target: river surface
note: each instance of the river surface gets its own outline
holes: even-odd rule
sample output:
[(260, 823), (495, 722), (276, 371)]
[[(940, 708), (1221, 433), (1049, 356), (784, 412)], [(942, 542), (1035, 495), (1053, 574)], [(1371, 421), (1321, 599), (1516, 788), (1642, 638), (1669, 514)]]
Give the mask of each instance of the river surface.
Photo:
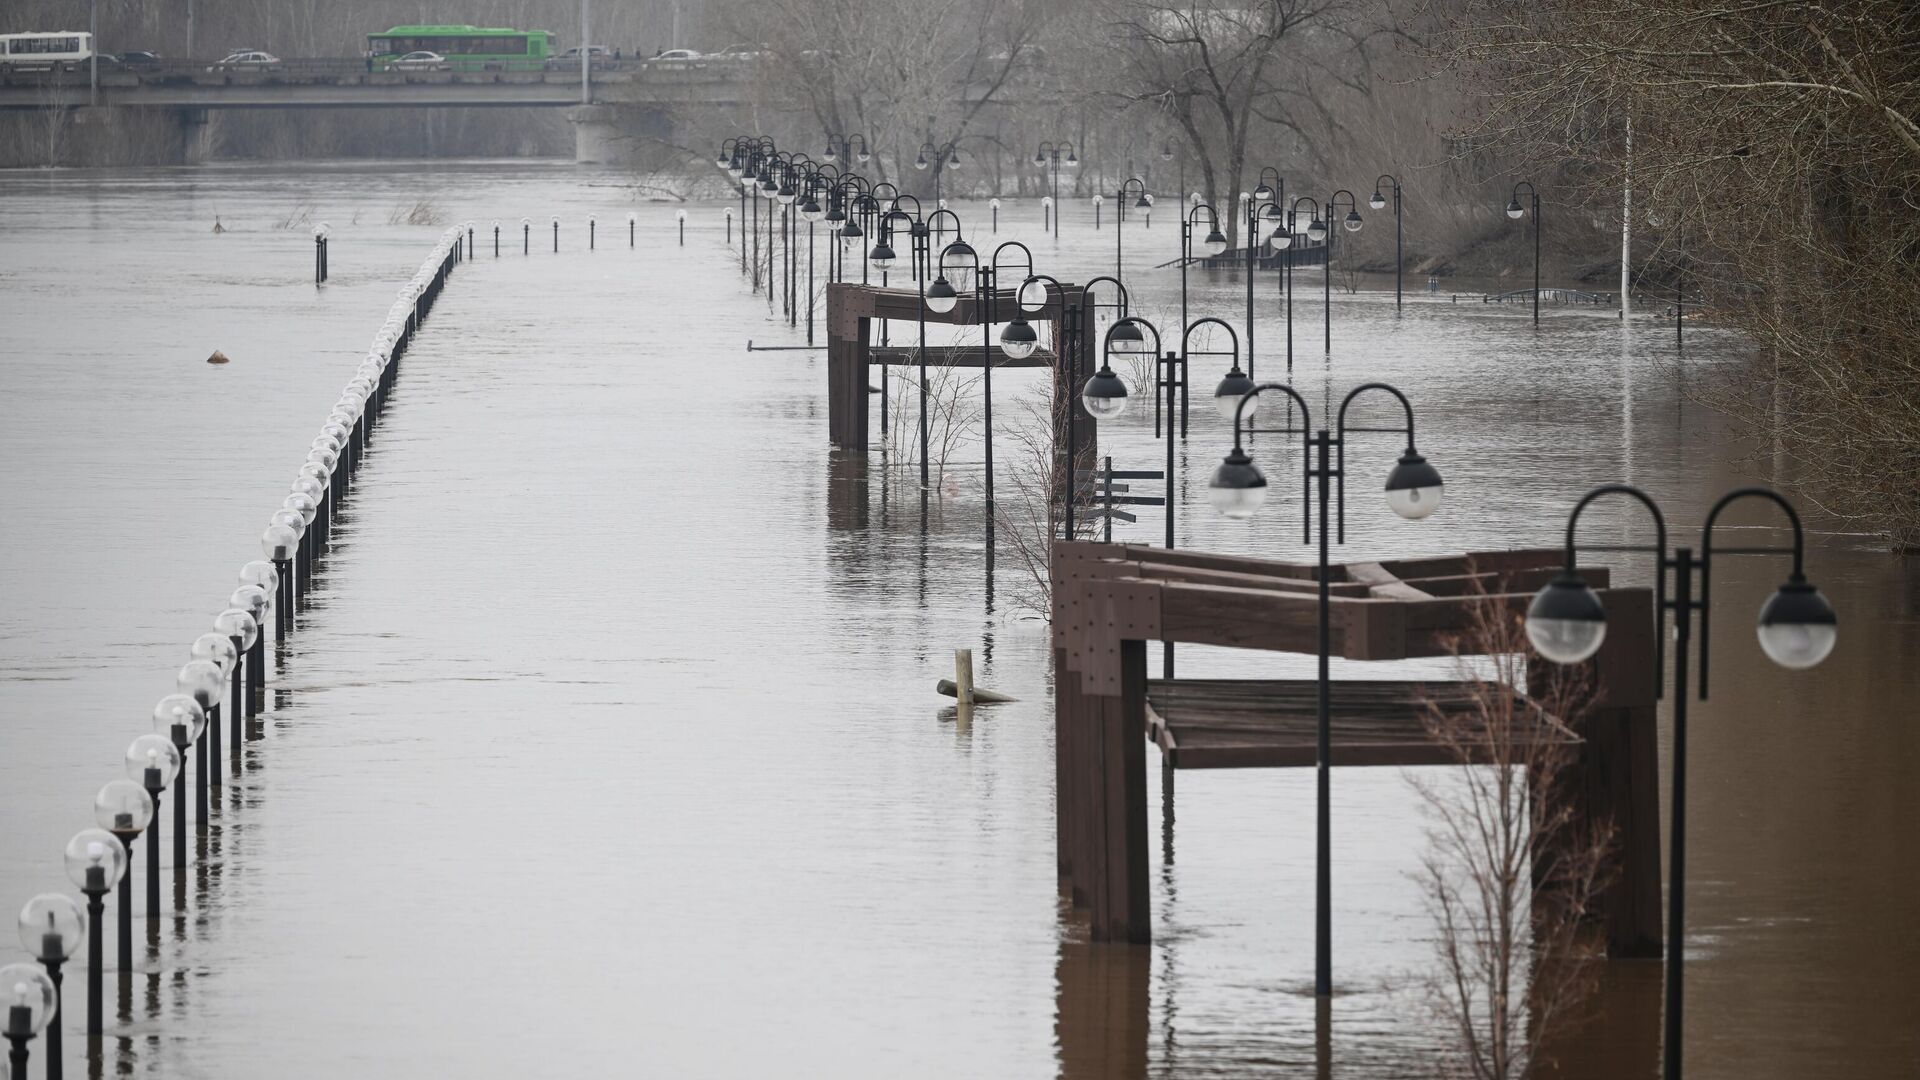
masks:
[[(1322, 1027), (1312, 994), (1312, 771), (1189, 772), (1178, 784), (1178, 832), (1153, 851), (1154, 945), (1095, 947), (1055, 896), (1049, 638), (1005, 539), (988, 592), (978, 438), (956, 437), (926, 513), (898, 449), (857, 462), (828, 448), (824, 352), (745, 350), (806, 342), (744, 281), (719, 203), (693, 203), (682, 248), (671, 204), (641, 201), (624, 177), (565, 166), (472, 164), (0, 174), (0, 903), (67, 886), (59, 854), (223, 599), (395, 292), (425, 257), (439, 229), (389, 222), (420, 200), (479, 225), (477, 259), (461, 268), (411, 352), (297, 634), (279, 657), (263, 728), (224, 793), (178, 920), (169, 912), (102, 1050), (106, 1073), (137, 1076), (1430, 1076), (1447, 1040), (1422, 999), (1437, 936), (1417, 883), (1431, 825), (1405, 770), (1342, 770), (1334, 776), (1336, 997)], [(1840, 609), (1842, 643), (1823, 667), (1795, 674), (1771, 666), (1747, 626), (1785, 567), (1755, 558), (1716, 565), (1715, 695), (1692, 713), (1686, 1055), (1695, 1078), (1920, 1076), (1920, 865), (1919, 572), (1866, 537), (1813, 514), (1809, 573)], [(1295, 299), (1295, 382), (1315, 404), (1369, 379), (1405, 389), (1448, 501), (1429, 521), (1400, 522), (1376, 495), (1399, 447), (1387, 435), (1352, 450), (1347, 559), (1558, 544), (1571, 503), (1593, 483), (1626, 479), (1653, 492), (1684, 539), (1719, 492), (1774, 468), (1683, 392), (1744, 362), (1739, 341), (1700, 327), (1677, 358), (1670, 323), (1551, 307), (1537, 330), (1519, 308), (1377, 291), (1332, 298), (1332, 355), (1321, 349), (1319, 277), (1307, 271)], [(1307, 560), (1290, 497), (1247, 524), (1213, 516), (1205, 479), (1229, 441), (1197, 362), (1191, 434), (1175, 447), (1181, 545)], [(1572, 1076), (1651, 1076), (1658, 1067), (1660, 971), (1652, 962), (1609, 964)], [(995, 238), (1028, 240), (1041, 270), (1072, 281), (1113, 270), (1112, 230), (1071, 207), (1062, 237), (1041, 235), (1037, 204), (1008, 203)], [(1177, 228), (1165, 219), (1125, 234), (1136, 309), (1169, 329), (1178, 321)], [(1027, 370), (995, 377), (1001, 498), (1023, 462), (1012, 444), (1041, 383)], [(1310, 675), (1312, 658), (1185, 649), (1181, 675)], [(932, 687), (970, 646), (980, 684), (1018, 697), (960, 723)], [(1117, 468), (1161, 468), (1149, 410), (1139, 405), (1102, 433)], [(1285, 336), (1271, 275), (1259, 277), (1258, 375), (1282, 374)], [(1244, 321), (1241, 280), (1195, 273), (1191, 312)], [(1582, 531), (1595, 544), (1647, 539), (1643, 520), (1622, 503), (1597, 506)], [(314, 287), (309, 221), (333, 225), (332, 282)], [(1430, 663), (1337, 666), (1351, 678), (1445, 673)], [(1731, 515), (1754, 544), (1782, 539), (1757, 506)], [(79, 978), (69, 979), (68, 1068), (82, 1048)], [(1114, 537), (1157, 544), (1156, 509)], [(986, 208), (957, 205), (979, 245)]]

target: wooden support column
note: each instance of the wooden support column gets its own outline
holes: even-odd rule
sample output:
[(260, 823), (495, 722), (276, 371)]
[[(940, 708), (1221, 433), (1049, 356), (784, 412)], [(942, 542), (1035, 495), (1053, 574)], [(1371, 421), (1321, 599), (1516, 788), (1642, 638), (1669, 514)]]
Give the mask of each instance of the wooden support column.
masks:
[(827, 361), (829, 432), (831, 445), (837, 449), (863, 451), (868, 449), (869, 410), (868, 379), (869, 320), (861, 316), (852, 303), (854, 286), (836, 282), (828, 287), (826, 325), (828, 333)]
[[(1609, 958), (1657, 958), (1662, 955), (1661, 838), (1657, 736), (1657, 689), (1662, 675), (1655, 666), (1655, 636), (1660, 630), (1649, 589), (1612, 589), (1605, 594), (1608, 628), (1602, 650), (1584, 666), (1594, 692), (1593, 704), (1573, 725), (1583, 740), (1570, 771), (1565, 796), (1573, 801), (1572, 836), (1584, 829), (1612, 827), (1609, 864), (1602, 872), (1606, 885), (1594, 898), (1595, 917), (1603, 924)], [(1529, 681), (1536, 688), (1555, 675), (1554, 665), (1538, 661), (1530, 664)]]
[(1120, 641), (1120, 693), (1099, 697), (1094, 737), (1098, 740), (1097, 769), (1102, 828), (1099, 879), (1094, 885), (1093, 940), (1142, 944), (1151, 941), (1149, 890), (1145, 717), (1146, 643), (1138, 639)]

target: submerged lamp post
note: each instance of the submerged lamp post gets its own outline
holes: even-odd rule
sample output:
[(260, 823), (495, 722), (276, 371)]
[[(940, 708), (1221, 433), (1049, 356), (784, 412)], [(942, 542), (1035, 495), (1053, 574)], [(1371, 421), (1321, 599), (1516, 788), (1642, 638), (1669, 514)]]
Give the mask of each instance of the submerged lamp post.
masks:
[[(1038, 344), (1037, 334), (1025, 316), (1043, 311), (1055, 294), (1061, 306), (1061, 337), (1056, 343), (1056, 386), (1063, 386), (1070, 399), (1078, 385), (1078, 361), (1084, 318), (1083, 305), (1068, 303), (1066, 291), (1057, 280), (1048, 275), (1030, 273), (1016, 292), (1014, 320), (1002, 329), (999, 348), (1010, 358), (1023, 359), (1032, 355)], [(1065, 539), (1073, 539), (1075, 501), (1072, 486), (1078, 447), (1075, 428), (1075, 411), (1070, 400), (1066, 408), (1067, 481), (1063, 506)], [(1058, 368), (1063, 360), (1065, 364), (1063, 379)], [(1082, 290), (1083, 303), (1087, 294)]]
[(160, 917), (160, 825), (159, 808), (164, 790), (178, 774), (183, 760), (169, 738), (159, 734), (148, 734), (137, 737), (130, 745), (125, 757), (127, 774), (142, 784), (153, 810), (146, 831), (146, 851), (149, 864), (146, 893), (146, 912), (149, 922), (157, 922)]
[(637, 213), (630, 211), (627, 214), (627, 222), (629, 226), (629, 246), (631, 250), (637, 246)]
[[(156, 706), (153, 714), (156, 733), (168, 739), (179, 759), (176, 771), (184, 771), (188, 748), (197, 740), (204, 727), (204, 714), (194, 699), (186, 695), (177, 694), (164, 697)], [(174, 856), (176, 873), (184, 872), (186, 858), (186, 792), (178, 791), (174, 804)]]
[(551, 222), (553, 246), (553, 252), (557, 253), (559, 249), (558, 242), (559, 238), (560, 220), (557, 215), (552, 217)]
[[(1246, 365), (1250, 375), (1255, 369), (1255, 351), (1254, 280), (1256, 275), (1258, 247), (1279, 236), (1285, 215), (1281, 205), (1284, 198), (1284, 181), (1275, 168), (1267, 167), (1261, 170), (1259, 183), (1251, 193), (1243, 193), (1244, 221), (1243, 241), (1246, 251)], [(1289, 378), (1292, 370), (1291, 327), (1289, 318), (1287, 361)]]
[[(102, 787), (95, 797), (95, 819), (100, 827), (109, 831), (120, 843), (124, 856), (123, 871), (118, 879), (117, 916), (117, 969), (124, 977), (132, 971), (131, 897), (132, 885), (132, 865), (135, 841), (154, 819), (155, 801), (143, 785), (133, 780), (121, 779), (112, 781)], [(144, 756), (140, 771), (145, 769)]]
[(156, 724), (160, 723), (164, 712), (170, 725), (179, 725), (185, 718), (176, 697), (185, 696), (197, 705), (200, 716), (192, 731), (196, 780), (196, 825), (203, 830), (207, 823), (209, 795), (209, 774), (206, 736), (220, 701), (224, 684), (220, 667), (212, 661), (194, 660), (183, 666), (177, 676), (178, 694), (164, 698), (155, 711)]
[(86, 928), (88, 937), (87, 1009), (87, 1034), (98, 1035), (103, 1031), (103, 922), (105, 895), (125, 879), (129, 864), (126, 850), (114, 834), (100, 828), (89, 828), (75, 834), (66, 847), (65, 863), (68, 876), (87, 898)]
[(1143, 181), (1136, 177), (1130, 177), (1119, 186), (1116, 193), (1116, 276), (1124, 276), (1122, 245), (1123, 229), (1127, 204), (1127, 197), (1131, 194), (1135, 196), (1134, 206), (1150, 213), (1151, 199)]
[(1193, 233), (1204, 211), (1207, 231), (1200, 245), (1208, 258), (1219, 256), (1227, 250), (1229, 243), (1221, 229), (1218, 214), (1210, 204), (1196, 202), (1182, 218), (1181, 255), (1181, 298), (1182, 326), (1186, 325), (1189, 317), (1188, 302), (1188, 267), (1194, 256)]
[(1537, 191), (1531, 182), (1522, 180), (1515, 185), (1505, 211), (1508, 218), (1516, 220), (1527, 214), (1529, 208), (1523, 208), (1519, 198), (1523, 187), (1529, 195), (1533, 229), (1533, 319), (1537, 327), (1540, 311), (1540, 265), (1541, 205)]
[[(183, 692), (193, 693), (198, 701), (200, 691), (211, 689), (208, 699), (200, 702), (208, 718), (208, 731), (202, 745), (210, 743), (212, 752), (204, 757), (208, 785), (219, 786), (221, 782), (219, 758), (221, 707), (230, 679), (236, 687), (239, 681), (236, 670), (239, 653), (234, 641), (226, 633), (214, 632), (197, 637), (190, 648), (196, 662), (187, 666), (194, 669), (196, 682), (191, 691), (182, 686)], [(204, 678), (204, 671), (195, 666), (202, 661), (213, 664), (216, 669), (215, 680), (210, 686)], [(187, 678), (187, 669), (182, 669), (180, 679)]]
[(216, 632), (227, 636), (238, 657), (248, 658), (243, 666), (237, 659), (233, 667), (228, 720), (230, 731), (231, 753), (237, 764), (243, 742), (243, 729), (248, 716), (246, 703), (255, 646), (261, 635), (261, 627), (255, 616), (248, 610), (237, 607), (230, 607), (215, 617), (214, 626)]
[[(1438, 506), (1442, 492), (1441, 476), (1415, 449), (1413, 411), (1404, 393), (1385, 383), (1359, 385), (1343, 399), (1334, 431), (1312, 429), (1308, 402), (1291, 387), (1280, 383), (1257, 384), (1242, 397), (1234, 413), (1234, 447), (1212, 476), (1209, 497), (1216, 510), (1230, 518), (1250, 518), (1267, 499), (1267, 480), (1242, 447), (1243, 430), (1304, 436), (1303, 487), (1303, 541), (1311, 542), (1314, 533), (1313, 492), (1318, 487), (1318, 620), (1316, 919), (1315, 989), (1318, 996), (1331, 995), (1331, 839), (1330, 824), (1331, 610), (1328, 509), (1331, 501), (1338, 506), (1337, 542), (1344, 543), (1344, 450), (1348, 433), (1404, 433), (1408, 448), (1385, 481), (1387, 505), (1401, 517), (1417, 521), (1430, 515)], [(1348, 427), (1347, 408), (1363, 393), (1376, 390), (1392, 395), (1403, 406), (1405, 427)], [(1301, 411), (1301, 427), (1254, 429), (1246, 421), (1259, 395), (1269, 390), (1284, 393)]]
[(1052, 231), (1057, 238), (1059, 229), (1058, 215), (1050, 212), (1052, 208), (1058, 206), (1058, 181), (1062, 165), (1071, 170), (1079, 164), (1071, 142), (1064, 140), (1054, 141), (1042, 141), (1036, 148), (1034, 164), (1043, 170), (1051, 169), (1051, 194), (1043, 206), (1049, 209), (1049, 218)]
[(16, 963), (0, 967), (0, 998), (4, 999), (7, 1010), (4, 1030), (0, 1030), (9, 1043), (9, 1064), (12, 1076), (18, 1080), (26, 1080), (29, 1057), (29, 1042), (46, 1028), (57, 1012), (58, 992), (54, 983), (38, 965), (27, 963)]
[(676, 210), (676, 216), (678, 227), (678, 246), (684, 247), (685, 243), (685, 228), (688, 215), (685, 209)]
[(1325, 256), (1323, 281), (1324, 349), (1327, 354), (1331, 354), (1331, 283), (1334, 229), (1333, 224), (1341, 200), (1344, 196), (1348, 210), (1340, 222), (1347, 232), (1357, 232), (1363, 227), (1363, 220), (1358, 213), (1355, 198), (1351, 191), (1341, 189), (1330, 195), (1326, 207), (1325, 240)]
[[(1581, 512), (1599, 498), (1619, 493), (1646, 507), (1655, 526), (1655, 545), (1588, 546), (1588, 550), (1626, 551), (1654, 555), (1656, 610), (1672, 613), (1674, 641), (1672, 771), (1663, 1061), (1665, 1080), (1680, 1080), (1683, 995), (1688, 683), (1694, 614), (1699, 613), (1699, 676), (1696, 696), (1704, 702), (1708, 689), (1711, 569), (1714, 556), (1775, 554), (1791, 556), (1791, 574), (1759, 611), (1756, 634), (1763, 651), (1778, 665), (1795, 671), (1813, 667), (1827, 658), (1837, 640), (1837, 617), (1831, 604), (1803, 575), (1804, 537), (1799, 515), (1785, 497), (1766, 487), (1740, 487), (1726, 493), (1711, 508), (1703, 526), (1699, 553), (1684, 545), (1668, 551), (1665, 517), (1652, 497), (1630, 484), (1605, 484), (1583, 495), (1568, 518), (1564, 572), (1535, 595), (1526, 618), (1528, 639), (1545, 658), (1559, 664), (1579, 663), (1598, 653), (1607, 632), (1602, 600), (1578, 574), (1575, 532)], [(1747, 498), (1771, 502), (1784, 512), (1794, 533), (1791, 547), (1714, 547), (1713, 529), (1719, 516), (1730, 504)], [(1656, 632), (1656, 671), (1664, 671), (1665, 636)]]
[[(23, 947), (41, 963), (53, 988), (53, 1005), (48, 1014), (50, 1020), (58, 1015), (62, 997), (62, 967), (80, 948), (87, 934), (87, 920), (85, 914), (71, 898), (61, 893), (44, 893), (31, 898), (20, 912), (18, 919), (19, 936)], [(63, 1056), (61, 1032), (58, 1023), (46, 1024), (46, 1075), (49, 1080), (59, 1080), (63, 1073)]]
[(501, 226), (498, 219), (492, 220), (493, 248), (493, 254), (496, 259), (500, 256), (500, 240)]
[(523, 231), (523, 255), (530, 255), (530, 218), (523, 217), (521, 222)]
[(1387, 197), (1383, 192), (1390, 184), (1395, 224), (1396, 310), (1402, 306), (1402, 276), (1403, 272), (1402, 235), (1402, 186), (1398, 178), (1390, 174), (1382, 174), (1376, 181), (1376, 188), (1369, 200), (1370, 209), (1379, 210), (1385, 208)]

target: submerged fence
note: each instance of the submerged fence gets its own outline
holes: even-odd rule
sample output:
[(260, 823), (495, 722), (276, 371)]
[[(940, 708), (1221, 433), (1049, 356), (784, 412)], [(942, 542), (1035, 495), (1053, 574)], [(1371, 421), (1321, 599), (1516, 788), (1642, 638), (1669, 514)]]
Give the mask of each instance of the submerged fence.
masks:
[(125, 754), (126, 777), (103, 785), (93, 805), (97, 826), (77, 832), (66, 846), (66, 871), (86, 898), (85, 910), (64, 892), (46, 892), (30, 899), (20, 914), (21, 939), (36, 961), (0, 967), (0, 991), (8, 1006), (4, 1030), (12, 1076), (25, 1078), (31, 1040), (43, 1034), (45, 1074), (58, 1079), (63, 1071), (60, 1025), (54, 1023), (63, 995), (62, 967), (85, 944), (87, 948), (87, 1029), (93, 1054), (102, 1030), (103, 915), (108, 892), (117, 888), (117, 958), (122, 1012), (130, 1007), (132, 956), (132, 865), (138, 837), (146, 835), (146, 905), (150, 948), (157, 948), (161, 915), (161, 810), (167, 789), (173, 789), (172, 855), (175, 911), (186, 910), (187, 809), (192, 803), (196, 830), (205, 836), (212, 789), (222, 787), (222, 720), (226, 721), (229, 776), (243, 769), (243, 742), (265, 734), (253, 725), (265, 704), (267, 638), (287, 643), (327, 547), (340, 505), (347, 498), (400, 371), (400, 361), (457, 266), (472, 254), (459, 227), (446, 230), (392, 306), (360, 366), (329, 413), (260, 540), (265, 557), (240, 568), (239, 585), (206, 633), (190, 644), (190, 661), (178, 672), (176, 689), (153, 709), (154, 731), (135, 737)]

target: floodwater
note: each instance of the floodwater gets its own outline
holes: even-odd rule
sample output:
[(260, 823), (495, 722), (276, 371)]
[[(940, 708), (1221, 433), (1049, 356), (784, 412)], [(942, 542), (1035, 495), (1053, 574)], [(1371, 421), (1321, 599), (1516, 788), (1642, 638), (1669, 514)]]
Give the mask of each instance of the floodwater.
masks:
[[(332, 400), (438, 229), (388, 222), (420, 199), (480, 224), (478, 259), (460, 269), (411, 353), (298, 632), (279, 658), (263, 728), (227, 789), (186, 887), (187, 915), (164, 918), (102, 1051), (104, 1072), (137, 1076), (1407, 1076), (1434, 1074), (1447, 1039), (1422, 1002), (1436, 934), (1416, 883), (1430, 827), (1404, 771), (1343, 770), (1334, 777), (1336, 977), (1342, 991), (1323, 1018), (1312, 996), (1312, 772), (1189, 773), (1178, 782), (1178, 828), (1155, 847), (1153, 945), (1095, 947), (1055, 897), (1048, 634), (1021, 604), (1022, 569), (1003, 539), (989, 597), (977, 442), (959, 438), (926, 511), (897, 453), (854, 461), (827, 446), (824, 353), (743, 348), (804, 343), (744, 282), (718, 203), (695, 204), (680, 248), (671, 204), (641, 202), (622, 177), (565, 166), (474, 164), (37, 173), (0, 176), (0, 720), (0, 902), (66, 886), (59, 853), (234, 582)], [(1714, 697), (1692, 713), (1687, 1058), (1695, 1078), (1910, 1077), (1920, 1070), (1916, 707), (1920, 571), (1814, 514), (1808, 570), (1841, 612), (1841, 646), (1811, 673), (1774, 669), (1745, 626), (1785, 568), (1756, 558), (1717, 564)], [(1311, 402), (1371, 379), (1405, 389), (1448, 498), (1434, 519), (1401, 523), (1375, 494), (1399, 446), (1354, 447), (1347, 558), (1554, 544), (1587, 486), (1627, 479), (1655, 493), (1683, 539), (1718, 492), (1772, 469), (1682, 391), (1741, 362), (1738, 341), (1694, 327), (1677, 363), (1669, 324), (1554, 309), (1537, 331), (1520, 311), (1425, 297), (1335, 296), (1333, 354), (1321, 350), (1319, 279), (1303, 271), (1295, 301), (1295, 380)], [(1307, 559), (1290, 497), (1247, 524), (1214, 518), (1203, 485), (1228, 440), (1198, 365), (1191, 435), (1175, 447), (1181, 545)], [(1570, 1076), (1650, 1076), (1658, 1066), (1659, 965), (1611, 963)], [(1003, 208), (999, 238), (1032, 242), (1040, 269), (1071, 281), (1113, 269), (1112, 236), (1072, 209), (1057, 241), (1024, 202)], [(1169, 328), (1178, 321), (1177, 231), (1165, 220), (1126, 232), (1137, 310)], [(1012, 433), (1040, 383), (1033, 372), (1002, 372), (994, 384), (1002, 499), (1019, 464)], [(979, 683), (1020, 698), (959, 723), (932, 687), (971, 646)], [(1183, 649), (1181, 674), (1310, 674), (1311, 658)], [(1146, 407), (1102, 433), (1117, 468), (1162, 467)], [(1192, 312), (1243, 321), (1240, 279), (1194, 275)], [(1262, 275), (1257, 374), (1284, 370), (1284, 324)], [(1597, 506), (1582, 537), (1624, 543), (1648, 534), (1624, 503)], [(308, 217), (333, 224), (332, 283), (313, 287)], [(83, 1048), (78, 977), (65, 1021), (70, 1069)], [(1339, 666), (1350, 677), (1444, 672), (1430, 664)], [(1781, 536), (1751, 507), (1731, 516), (1757, 544)], [(1114, 537), (1158, 543), (1157, 509)], [(958, 205), (978, 243), (985, 207)]]

